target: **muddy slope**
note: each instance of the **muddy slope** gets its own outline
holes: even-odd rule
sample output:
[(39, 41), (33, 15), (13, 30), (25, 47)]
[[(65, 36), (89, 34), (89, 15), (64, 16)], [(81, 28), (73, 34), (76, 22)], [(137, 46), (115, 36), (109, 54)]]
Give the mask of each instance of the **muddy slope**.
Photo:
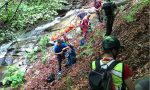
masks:
[(150, 8), (149, 6), (145, 6), (141, 11), (137, 12), (136, 17), (135, 16), (136, 20), (133, 22), (127, 23), (122, 17), (118, 17), (118, 20), (116, 17), (116, 20), (114, 24), (114, 32), (113, 32), (115, 36), (117, 36), (120, 40), (122, 44), (125, 48), (124, 52), (123, 53), (124, 59), (123, 61), (129, 64), (132, 68), (134, 72), (134, 79), (142, 76), (146, 74), (148, 74), (148, 68), (150, 68), (148, 64), (150, 58), (149, 55), (149, 47), (150, 43), (149, 38), (150, 34), (149, 27), (149, 12)]
[[(64, 74), (62, 79), (58, 81), (54, 81), (53, 83), (47, 83), (46, 81), (47, 75), (48, 77), (49, 72), (52, 72), (51, 65), (55, 65), (52, 67), (56, 67), (56, 62), (52, 62), (52, 57), (49, 62), (51, 63), (48, 63), (47, 61), (46, 65), (40, 65), (40, 63), (35, 66), (26, 77), (27, 82), (26, 87), (27, 90), (89, 90), (88, 79), (88, 74), (90, 70), (90, 63), (97, 57), (101, 55), (101, 49), (100, 51), (101, 45), (101, 35), (103, 31), (103, 28), (99, 28), (102, 26), (97, 26), (94, 32), (89, 33), (87, 40), (87, 44), (83, 47), (77, 49), (77, 60), (78, 60), (76, 64), (69, 68), (63, 68), (63, 72)], [(135, 80), (145, 75), (149, 74), (148, 71), (150, 65), (148, 65), (149, 63), (149, 32), (148, 27), (149, 23), (148, 19), (149, 15), (148, 16), (148, 11), (150, 7), (146, 7), (137, 13), (136, 17), (136, 21), (129, 23), (128, 23), (123, 19), (121, 15), (118, 15), (114, 24), (114, 29), (113, 34), (119, 38), (122, 44), (125, 48), (124, 52), (122, 53), (118, 59), (118, 60), (122, 60), (126, 63), (130, 65), (133, 70), (134, 74), (133, 76), (134, 80)], [(78, 41), (79, 43), (78, 36), (73, 39), (75, 42), (75, 48), (77, 43)]]
[[(139, 79), (139, 78), (149, 74), (149, 70), (150, 66), (148, 60), (149, 62), (149, 32), (148, 27), (149, 23), (148, 18), (148, 11), (150, 8), (148, 7), (144, 7), (142, 10), (137, 13), (136, 17), (136, 21), (128, 23), (120, 16), (118, 15), (115, 22), (114, 26), (114, 30), (113, 34), (119, 38), (123, 46), (125, 47), (124, 52), (121, 53), (120, 57), (116, 58), (119, 60), (121, 60), (126, 63), (129, 64), (133, 71), (133, 80), (135, 80)], [(56, 83), (53, 87), (54, 90), (89, 90), (88, 78), (88, 74), (90, 70), (90, 63), (98, 56), (100, 56), (101, 50), (100, 51), (101, 35), (101, 29), (98, 28), (100, 27), (97, 27), (95, 32), (91, 33), (90, 34), (88, 40), (87, 38), (88, 42), (94, 41), (93, 42), (93, 44), (91, 45), (92, 50), (88, 51), (87, 49), (90, 49), (87, 47), (83, 48), (77, 51), (77, 52), (81, 54), (82, 52), (82, 55), (78, 57), (78, 61), (74, 66), (69, 69), (65, 76), (66, 77), (63, 77), (61, 81)], [(86, 49), (88, 53), (92, 52), (92, 53), (89, 57), (87, 53), (83, 53)], [(90, 43), (88, 43), (87, 46), (90, 46)], [(95, 36), (93, 36), (97, 34), (98, 33), (99, 35)], [(91, 39), (94, 38), (93, 40)]]

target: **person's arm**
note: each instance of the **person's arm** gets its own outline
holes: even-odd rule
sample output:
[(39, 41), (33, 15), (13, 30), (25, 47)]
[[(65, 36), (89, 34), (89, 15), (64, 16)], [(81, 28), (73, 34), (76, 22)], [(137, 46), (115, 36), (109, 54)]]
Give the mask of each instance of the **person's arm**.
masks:
[(124, 72), (123, 76), (124, 82), (128, 89), (126, 90), (135, 90), (135, 86), (131, 78), (132, 76), (132, 72), (131, 68), (128, 68), (130, 67), (126, 64), (124, 64), (124, 71), (122, 72)]
[(114, 15), (116, 16), (119, 12), (121, 10), (118, 9), (116, 4), (114, 2), (114, 7), (115, 11)]
[(88, 26), (88, 20), (86, 19), (84, 20), (83, 21), (84, 24), (87, 28)]
[(131, 78), (131, 77), (127, 79), (126, 78), (125, 83), (126, 85), (128, 90), (135, 90), (135, 86)]
[(63, 51), (62, 51), (58, 53), (55, 53), (55, 55), (59, 55), (63, 53)]
[(61, 51), (59, 52), (57, 47), (55, 45), (54, 49), (54, 53), (55, 55), (59, 55), (63, 53), (63, 51)]
[(69, 46), (66, 46), (66, 47), (61, 50), (64, 50), (69, 49)]

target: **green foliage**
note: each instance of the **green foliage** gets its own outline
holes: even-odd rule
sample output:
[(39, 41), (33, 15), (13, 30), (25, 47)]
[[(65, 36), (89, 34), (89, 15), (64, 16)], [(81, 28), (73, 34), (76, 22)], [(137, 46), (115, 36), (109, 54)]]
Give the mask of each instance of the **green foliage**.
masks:
[[(45, 63), (48, 57), (46, 53), (46, 46), (49, 41), (49, 39), (47, 35), (43, 36), (40, 38), (38, 43), (40, 51), (41, 51), (42, 57), (42, 61), (45, 65)], [(27, 59), (31, 62), (29, 63), (33, 63), (36, 59), (37, 57), (37, 53), (38, 49), (34, 49), (32, 52), (26, 53), (26, 55)]]
[(42, 61), (45, 65), (45, 63), (48, 57), (46, 53), (46, 46), (48, 43), (50, 39), (49, 38), (46, 34), (44, 37), (43, 35), (40, 39), (39, 43), (38, 43), (42, 52)]
[(41, 48), (41, 49), (45, 49), (47, 44), (48, 44), (49, 40), (50, 40), (48, 36), (46, 34), (44, 37), (43, 35), (40, 39), (39, 43), (38, 43)]
[(67, 90), (73, 90), (72, 85), (73, 85), (73, 81), (71, 77), (69, 76), (68, 75), (67, 80), (66, 86)]
[(9, 81), (11, 85), (11, 87), (16, 88), (23, 84), (25, 71), (22, 70), (18, 67), (14, 65), (12, 66), (8, 66), (6, 72), (5, 77), (2, 81), (3, 85), (6, 85)]
[[(7, 23), (7, 28), (8, 30), (13, 32), (26, 30), (27, 27), (32, 26), (32, 25), (37, 23), (39, 21), (51, 20), (54, 19), (55, 16), (58, 15), (57, 10), (58, 10), (62, 9), (63, 5), (63, 3), (68, 3), (64, 0), (26, 0), (22, 2), (18, 9), (16, 13), (15, 12), (20, 2), (18, 1), (14, 1), (16, 2), (11, 1), (8, 5), (7, 10), (5, 7), (0, 10), (0, 21), (3, 22), (7, 22), (6, 25)], [(1, 39), (0, 37), (0, 40), (4, 40), (5, 39)], [(1, 4), (0, 7), (2, 6)], [(0, 35), (1, 37), (1, 32)], [(4, 33), (4, 30), (3, 31)]]
[(45, 36), (43, 36), (40, 38), (39, 45), (42, 52), (42, 61), (45, 65), (45, 63), (48, 57), (46, 53), (46, 46), (48, 43), (50, 39), (49, 38), (46, 34)]
[(136, 4), (137, 5), (132, 6), (129, 12), (125, 15), (122, 17), (128, 22), (136, 21), (135, 20), (135, 16), (137, 12), (138, 14), (138, 11), (142, 9), (144, 7), (150, 4), (150, 1), (148, 0), (141, 0), (141, 1)]
[(48, 59), (48, 54), (47, 56), (46, 50), (42, 50), (42, 63), (45, 64), (47, 59)]
[(93, 45), (95, 41), (94, 38), (90, 38), (92, 39), (85, 45), (80, 47), (81, 49), (85, 49), (78, 55), (83, 58), (85, 55), (85, 57), (90, 56), (94, 53), (93, 49)]
[(0, 44), (11, 39), (12, 39), (12, 37), (11, 33), (8, 32), (2, 29), (0, 29)]
[(93, 37), (91, 38), (90, 39), (90, 40), (86, 45), (82, 46), (80, 46), (80, 49), (82, 49), (82, 52), (80, 53), (79, 54), (77, 57), (81, 57), (81, 58), (93, 55), (94, 52), (93, 47), (94, 44), (96, 40), (99, 35), (103, 35), (102, 34), (101, 30), (96, 30), (96, 31)]
[(36, 53), (37, 55), (36, 51), (33, 50), (32, 52), (26, 53), (28, 55), (26, 55), (28, 60), (29, 60), (30, 63), (34, 62), (36, 60), (37, 56)]

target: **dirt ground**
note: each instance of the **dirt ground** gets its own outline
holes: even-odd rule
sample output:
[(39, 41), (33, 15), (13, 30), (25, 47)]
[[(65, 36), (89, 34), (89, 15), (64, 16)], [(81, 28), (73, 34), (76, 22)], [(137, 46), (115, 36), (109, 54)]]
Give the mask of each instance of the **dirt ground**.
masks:
[[(52, 54), (48, 53), (50, 58), (49, 58), (48, 62), (44, 65), (40, 63), (40, 54), (39, 57), (39, 63), (38, 61), (34, 68), (29, 71), (26, 76), (26, 90), (87, 90), (89, 89), (88, 80), (88, 74), (90, 70), (90, 63), (97, 57), (101, 55), (101, 35), (104, 31), (101, 25), (97, 25), (94, 32), (90, 32), (88, 35), (86, 47), (81, 48), (77, 49), (77, 63), (69, 68), (64, 68), (63, 66), (63, 77), (61, 80), (52, 82), (53, 83), (47, 83), (46, 80), (49, 73), (53, 71), (55, 72), (57, 69), (57, 63), (56, 59)], [(121, 54), (117, 59), (129, 64), (133, 71), (133, 80), (135, 80), (146, 75), (150, 74), (149, 71), (150, 66), (149, 59), (149, 34), (149, 21), (148, 19), (149, 15), (148, 11), (150, 7), (145, 7), (141, 11), (140, 10), (136, 16), (136, 21), (132, 22), (133, 23), (128, 23), (122, 19), (123, 18), (119, 15), (117, 16), (115, 21), (114, 24), (114, 28), (113, 35), (117, 36), (120, 40), (122, 45), (124, 46), (124, 50)], [(76, 42), (75, 47), (77, 47), (79, 40), (76, 36), (74, 39)], [(87, 52), (89, 52), (89, 53), (84, 53), (84, 51), (89, 49), (89, 47), (93, 49), (92, 50)], [(91, 52), (90, 56), (89, 54)]]

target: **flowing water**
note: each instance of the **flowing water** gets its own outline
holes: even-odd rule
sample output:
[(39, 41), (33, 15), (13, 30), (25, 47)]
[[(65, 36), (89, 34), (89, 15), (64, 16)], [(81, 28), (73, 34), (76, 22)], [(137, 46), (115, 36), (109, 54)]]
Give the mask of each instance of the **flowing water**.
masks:
[[(64, 29), (70, 25), (70, 23), (72, 23), (74, 19), (78, 12), (80, 12), (80, 9), (75, 9), (77, 10), (70, 10), (69, 13), (68, 11), (64, 17), (56, 17), (52, 22), (39, 26), (33, 30), (32, 30), (21, 35), (17, 37), (17, 39), (13, 41), (3, 44), (0, 46), (0, 81), (3, 77), (3, 73), (5, 72), (5, 66), (3, 66), (3, 63), (7, 64), (5, 65), (10, 65), (14, 63), (20, 62), (25, 60), (25, 52), (28, 51), (32, 51), (37, 44), (38, 38), (44, 34), (49, 34), (49, 36), (50, 36), (55, 33), (55, 35), (57, 31)], [(88, 9), (85, 9), (85, 12), (89, 12), (92, 13), (96, 11), (92, 8)], [(17, 58), (18, 60), (19, 61), (14, 61), (17, 59), (14, 59), (14, 55), (16, 56), (17, 54), (17, 57), (21, 57), (23, 59), (21, 60)], [(4, 89), (6, 90), (10, 90), (9, 87), (8, 89)], [(44, 33), (45, 31), (49, 31), (45, 33)], [(0, 90), (2, 89), (1, 87)]]

